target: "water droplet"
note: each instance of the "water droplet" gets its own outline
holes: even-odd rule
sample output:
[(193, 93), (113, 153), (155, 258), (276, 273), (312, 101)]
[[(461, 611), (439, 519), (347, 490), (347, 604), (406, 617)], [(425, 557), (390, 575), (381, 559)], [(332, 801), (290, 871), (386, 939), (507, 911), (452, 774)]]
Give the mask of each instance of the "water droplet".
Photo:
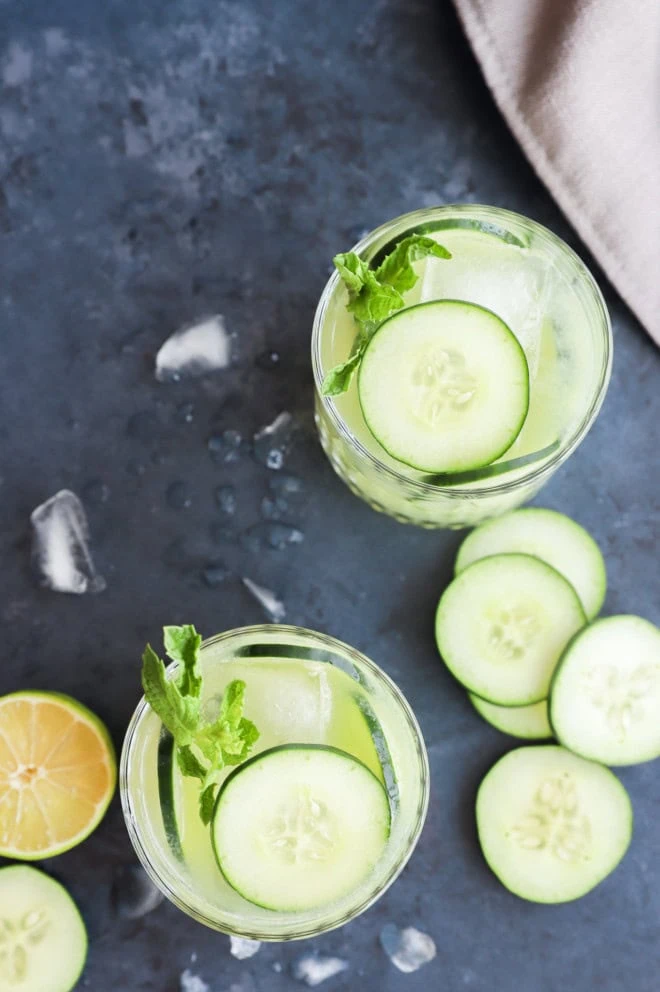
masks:
[(254, 436), (254, 455), (257, 461), (274, 471), (280, 471), (284, 464), (286, 454), (290, 446), (293, 427), (293, 417), (287, 412), (281, 412), (272, 423), (260, 429)]
[(236, 534), (234, 530), (223, 523), (219, 522), (212, 522), (209, 528), (209, 533), (212, 541), (216, 543), (233, 543), (236, 539)]
[(224, 485), (216, 488), (215, 493), (216, 502), (219, 508), (225, 515), (230, 516), (235, 513), (237, 505), (237, 494), (234, 486), (230, 485)]
[(270, 476), (268, 482), (270, 490), (277, 495), (286, 496), (301, 493), (304, 487), (302, 480), (295, 476), (281, 472), (276, 475)]
[(166, 500), (168, 505), (173, 509), (179, 510), (189, 508), (192, 504), (192, 500), (189, 488), (187, 483), (181, 480), (178, 480), (171, 483), (166, 490)]
[(228, 568), (223, 564), (218, 562), (210, 564), (203, 570), (202, 575), (203, 581), (208, 587), (213, 588), (223, 584), (229, 578), (231, 574)]
[(267, 349), (258, 355), (255, 361), (256, 366), (266, 371), (271, 371), (279, 367), (280, 361), (280, 354), (275, 350)]
[(212, 435), (207, 442), (208, 449), (214, 461), (226, 463), (232, 463), (238, 461), (241, 455), (242, 440), (242, 436), (239, 431), (232, 429), (226, 429), (222, 433)]
[(276, 520), (281, 518), (288, 511), (288, 503), (283, 497), (277, 496), (274, 498), (266, 496), (262, 499), (260, 507), (261, 514), (264, 519), (271, 520)]
[(264, 544), (274, 550), (283, 550), (288, 546), (302, 543), (304, 539), (304, 533), (291, 525), (279, 522), (263, 523), (255, 525), (241, 535), (241, 544), (248, 550), (255, 552), (260, 550)]
[(191, 402), (187, 402), (182, 404), (177, 408), (175, 418), (178, 423), (192, 423), (194, 419), (194, 404)]
[(108, 485), (100, 479), (93, 479), (84, 485), (82, 492), (82, 497), (85, 503), (89, 505), (99, 505), (107, 502), (110, 496), (110, 489)]

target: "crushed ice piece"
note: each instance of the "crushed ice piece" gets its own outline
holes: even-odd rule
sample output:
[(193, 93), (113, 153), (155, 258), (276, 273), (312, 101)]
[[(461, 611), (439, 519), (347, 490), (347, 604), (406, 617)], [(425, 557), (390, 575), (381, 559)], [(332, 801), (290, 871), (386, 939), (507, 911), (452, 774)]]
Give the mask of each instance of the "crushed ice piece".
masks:
[(241, 960), (247, 959), (252, 957), (259, 951), (262, 941), (230, 935), (230, 951), (233, 956)]
[(219, 586), (227, 580), (231, 574), (230, 570), (222, 563), (209, 564), (202, 572), (202, 578), (206, 585), (212, 588)]
[(276, 475), (269, 477), (269, 488), (275, 494), (282, 497), (300, 493), (303, 489), (303, 483), (298, 477), (281, 472)]
[(180, 976), (180, 992), (210, 992), (210, 986), (200, 977), (192, 972), (188, 969), (186, 969)]
[(254, 455), (257, 460), (271, 470), (279, 471), (283, 467), (286, 453), (290, 445), (293, 422), (291, 414), (287, 412), (281, 412), (272, 423), (260, 429), (254, 436)]
[(284, 603), (270, 590), (257, 584), (247, 577), (243, 577), (242, 582), (257, 601), (262, 607), (266, 614), (276, 623), (280, 623), (285, 619), (286, 613), (286, 609)]
[(141, 866), (136, 864), (122, 866), (115, 874), (113, 881), (112, 893), (115, 909), (119, 916), (128, 919), (138, 919), (148, 914), (158, 907), (163, 900), (163, 894), (153, 883)]
[(207, 446), (213, 460), (226, 463), (232, 463), (240, 460), (242, 441), (242, 436), (239, 431), (232, 429), (226, 429), (222, 433), (212, 435), (207, 442)]
[(178, 480), (171, 483), (168, 487), (165, 494), (167, 503), (171, 508), (179, 510), (189, 508), (192, 504), (192, 499), (188, 483)]
[(322, 956), (312, 953), (308, 953), (298, 958), (293, 967), (293, 974), (295, 978), (306, 983), (309, 987), (314, 987), (331, 977), (349, 968), (348, 962), (340, 958), (331, 956)]
[(225, 515), (230, 516), (235, 513), (237, 506), (237, 494), (234, 486), (230, 485), (223, 485), (216, 488), (215, 493), (215, 499), (219, 508)]
[(260, 511), (263, 518), (267, 520), (279, 520), (288, 510), (288, 502), (281, 496), (271, 497), (267, 496), (262, 499), (260, 506)]
[(255, 524), (242, 534), (240, 540), (243, 547), (254, 553), (259, 552), (264, 545), (273, 550), (283, 550), (292, 545), (299, 544), (304, 541), (304, 533), (291, 525), (276, 521)]
[(79, 594), (87, 592), (100, 592), (106, 588), (105, 580), (96, 572), (89, 545), (89, 528), (84, 508), (76, 495), (68, 490), (61, 490), (31, 513), (33, 533), (32, 557), (42, 585), (56, 592)]
[(393, 923), (387, 923), (380, 932), (380, 943), (393, 964), (401, 971), (405, 973), (412, 973), (436, 957), (436, 945), (431, 937), (413, 927), (408, 927), (400, 929)]
[(270, 371), (277, 368), (280, 363), (280, 353), (272, 349), (267, 349), (258, 355), (255, 361), (255, 365), (261, 369), (266, 371)]
[(231, 359), (231, 339), (221, 315), (215, 315), (174, 333), (166, 340), (157, 353), (155, 373), (157, 379), (162, 382), (178, 381), (185, 376), (196, 376), (227, 367)]

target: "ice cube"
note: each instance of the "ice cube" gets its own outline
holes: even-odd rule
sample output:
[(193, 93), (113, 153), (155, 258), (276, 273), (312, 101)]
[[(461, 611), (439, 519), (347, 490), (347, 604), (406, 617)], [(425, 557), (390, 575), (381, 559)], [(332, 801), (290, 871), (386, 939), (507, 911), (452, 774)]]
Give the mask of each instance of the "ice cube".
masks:
[(235, 513), (237, 506), (237, 495), (235, 487), (231, 485), (223, 485), (216, 488), (215, 493), (216, 503), (223, 514), (230, 516)]
[(401, 971), (405, 973), (412, 973), (436, 957), (436, 945), (431, 937), (413, 927), (407, 927), (400, 930), (394, 923), (388, 923), (382, 929), (380, 935), (380, 941), (383, 948), (394, 965)]
[(180, 992), (209, 992), (210, 988), (208, 984), (199, 976), (186, 969), (180, 976)]
[(452, 252), (452, 260), (430, 258), (425, 261), (420, 295), (422, 302), (444, 298), (464, 300), (486, 307), (502, 318), (515, 334), (525, 351), (532, 380), (536, 375), (539, 362), (541, 332), (552, 284), (552, 273), (548, 263), (532, 250), (501, 242), (492, 234), (461, 232), (446, 238), (447, 246)]
[(227, 367), (231, 359), (231, 339), (221, 315), (215, 315), (176, 332), (167, 339), (157, 353), (155, 375), (160, 382), (177, 381), (186, 376), (196, 376)]
[(298, 741), (321, 744), (327, 743), (328, 732), (333, 716), (333, 698), (328, 676), (329, 666), (322, 662), (308, 662), (302, 667), (299, 662), (288, 661), (282, 657), (273, 662), (264, 664), (253, 676), (246, 715), (258, 726), (264, 738), (276, 744), (290, 743), (293, 726)]
[(323, 956), (313, 953), (307, 953), (298, 958), (293, 967), (293, 974), (295, 978), (306, 983), (309, 987), (315, 987), (335, 975), (346, 970), (349, 966), (347, 961), (338, 957), (330, 956)]
[(243, 583), (252, 595), (262, 607), (271, 620), (276, 623), (281, 623), (285, 618), (286, 614), (286, 610), (283, 602), (279, 600), (275, 594), (270, 590), (257, 584), (247, 577), (242, 578)]
[(279, 471), (283, 467), (286, 453), (290, 445), (293, 426), (293, 418), (289, 412), (281, 412), (272, 423), (261, 428), (254, 436), (254, 455), (257, 460), (271, 470)]
[(233, 956), (241, 960), (247, 959), (253, 957), (259, 950), (261, 946), (261, 941), (230, 935), (230, 951)]
[(105, 580), (96, 572), (89, 545), (89, 528), (84, 508), (76, 495), (68, 490), (61, 490), (31, 513), (33, 533), (32, 557), (42, 585), (54, 591), (77, 594), (102, 591), (106, 586)]
[(128, 919), (138, 919), (148, 914), (158, 907), (164, 898), (163, 893), (155, 886), (140, 865), (124, 865), (115, 873), (112, 890), (114, 906), (119, 916)]

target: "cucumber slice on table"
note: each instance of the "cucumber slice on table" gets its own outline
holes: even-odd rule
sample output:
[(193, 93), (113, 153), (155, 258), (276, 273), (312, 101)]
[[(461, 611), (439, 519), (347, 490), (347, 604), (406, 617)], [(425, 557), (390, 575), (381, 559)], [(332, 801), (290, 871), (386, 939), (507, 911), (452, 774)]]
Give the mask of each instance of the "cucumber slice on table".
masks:
[(21, 865), (11, 865), (0, 870), (0, 990), (16, 992), (70, 992), (76, 985), (83, 969), (87, 953), (87, 935), (85, 925), (75, 904), (64, 888), (52, 878), (32, 867)]
[(568, 646), (556, 671), (551, 690), (550, 715), (556, 735), (562, 744), (585, 757), (611, 765), (628, 765), (660, 757), (660, 629), (638, 616), (623, 615), (601, 619), (584, 629)]
[(572, 586), (557, 571), (538, 559), (522, 554), (495, 555), (474, 563), (451, 582), (441, 597), (436, 614), (436, 638), (439, 651), (448, 668), (467, 689), (484, 699), (502, 706), (525, 706), (547, 698), (552, 675), (564, 647), (586, 620), (581, 604)]
[(392, 457), (423, 472), (436, 473), (472, 470), (495, 461), (513, 444), (523, 425), (529, 405), (529, 374), (524, 351), (507, 325), (491, 311), (471, 303), (453, 300), (438, 300), (401, 309), (384, 321), (370, 341), (361, 362), (358, 381), (359, 398), (364, 418), (372, 434)]
[(181, 784), (176, 763), (176, 745), (173, 737), (164, 727), (159, 738), (157, 759), (158, 771), (158, 783), (161, 812), (166, 838), (172, 852), (179, 860), (183, 860), (183, 855), (180, 832), (182, 795)]
[(454, 568), (457, 574), (477, 560), (496, 554), (517, 552), (532, 555), (545, 561), (563, 575), (572, 584), (581, 600), (588, 618), (593, 619), (601, 609), (606, 594), (606, 572), (604, 559), (597, 544), (584, 528), (568, 517), (553, 510), (533, 507), (513, 511), (480, 526), (469, 534), (460, 547)]
[(299, 744), (272, 748), (243, 763), (227, 778), (219, 793), (212, 823), (213, 844), (218, 863), (228, 883), (250, 902), (275, 911), (303, 911), (326, 905), (350, 893), (366, 879), (380, 857), (387, 842), (390, 826), (390, 809), (386, 792), (372, 772), (346, 752), (334, 748)]
[(627, 850), (631, 838), (633, 817), (630, 799), (622, 784), (607, 768), (579, 757), (559, 746), (530, 746), (511, 751), (498, 761), (483, 779), (477, 794), (476, 816), (479, 839), (486, 861), (505, 887), (522, 898), (539, 903), (559, 903), (574, 900), (586, 894), (613, 871)]
[(544, 700), (527, 706), (505, 707), (494, 704), (477, 696), (472, 693), (468, 693), (469, 698), (478, 713), (491, 725), (502, 732), (518, 738), (533, 740), (549, 739), (553, 737), (553, 732), (548, 715), (548, 701)]

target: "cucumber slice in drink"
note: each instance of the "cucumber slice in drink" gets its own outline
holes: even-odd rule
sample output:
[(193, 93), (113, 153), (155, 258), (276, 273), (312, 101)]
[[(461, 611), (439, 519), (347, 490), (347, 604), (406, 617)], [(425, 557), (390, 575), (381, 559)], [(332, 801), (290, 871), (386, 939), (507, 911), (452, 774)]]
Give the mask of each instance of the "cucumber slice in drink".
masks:
[(85, 963), (87, 952), (87, 934), (83, 920), (73, 900), (60, 884), (37, 869), (23, 865), (11, 865), (0, 870), (0, 990), (23, 992), (70, 992), (77, 984)]
[(579, 898), (591, 890), (612, 872), (627, 850), (632, 834), (633, 813), (629, 797), (622, 784), (607, 768), (583, 759), (558, 746), (528, 746), (508, 752), (485, 776), (478, 791), (476, 806), (477, 829), (483, 853), (491, 869), (507, 889), (524, 899), (541, 903), (561, 903)]
[(183, 853), (181, 844), (180, 825), (182, 821), (181, 808), (182, 799), (181, 790), (181, 784), (176, 764), (176, 746), (173, 736), (163, 728), (159, 739), (157, 760), (158, 768), (158, 783), (161, 812), (166, 838), (172, 852), (178, 860), (183, 860)]
[(578, 754), (609, 765), (627, 765), (660, 758), (660, 629), (638, 616), (622, 615), (600, 619), (579, 633), (567, 647), (556, 671), (551, 690), (550, 717), (559, 741)]
[(484, 699), (502, 706), (525, 706), (547, 698), (552, 675), (561, 654), (568, 641), (587, 621), (575, 590), (557, 571), (538, 559), (522, 554), (491, 556), (475, 563), (457, 576), (442, 594), (436, 614), (436, 638), (439, 651), (448, 668), (467, 689)]
[(456, 472), (480, 468), (496, 460), (513, 444), (523, 425), (529, 405), (529, 374), (524, 351), (506, 324), (492, 312), (474, 304), (455, 300), (437, 300), (398, 310), (383, 323), (368, 344), (360, 366), (358, 382), (359, 398), (364, 418), (372, 434), (392, 457), (421, 471), (432, 473)]
[(553, 731), (549, 721), (547, 700), (532, 704), (528, 706), (504, 707), (489, 702), (469, 692), (469, 698), (478, 713), (491, 725), (502, 732), (518, 738), (533, 740), (540, 740), (553, 738)]
[(541, 449), (513, 458), (504, 459), (478, 469), (449, 473), (437, 473), (429, 476), (422, 481), (427, 483), (444, 487), (456, 485), (464, 485), (501, 476), (538, 463), (553, 454), (560, 447), (560, 442), (556, 441)]
[(480, 526), (465, 539), (458, 552), (455, 567), (457, 575), (477, 560), (500, 553), (524, 553), (541, 559), (561, 573), (574, 587), (582, 603), (588, 619), (593, 619), (601, 609), (606, 594), (606, 571), (604, 559), (597, 544), (584, 528), (565, 515), (553, 510), (533, 507), (513, 511)]
[(240, 765), (225, 781), (218, 796), (212, 823), (212, 838), (218, 865), (229, 884), (250, 902), (275, 911), (292, 912), (314, 909), (342, 898), (365, 881), (379, 859), (389, 838), (390, 810), (387, 794), (378, 779), (360, 762), (347, 753), (332, 747), (300, 745), (275, 746)]

